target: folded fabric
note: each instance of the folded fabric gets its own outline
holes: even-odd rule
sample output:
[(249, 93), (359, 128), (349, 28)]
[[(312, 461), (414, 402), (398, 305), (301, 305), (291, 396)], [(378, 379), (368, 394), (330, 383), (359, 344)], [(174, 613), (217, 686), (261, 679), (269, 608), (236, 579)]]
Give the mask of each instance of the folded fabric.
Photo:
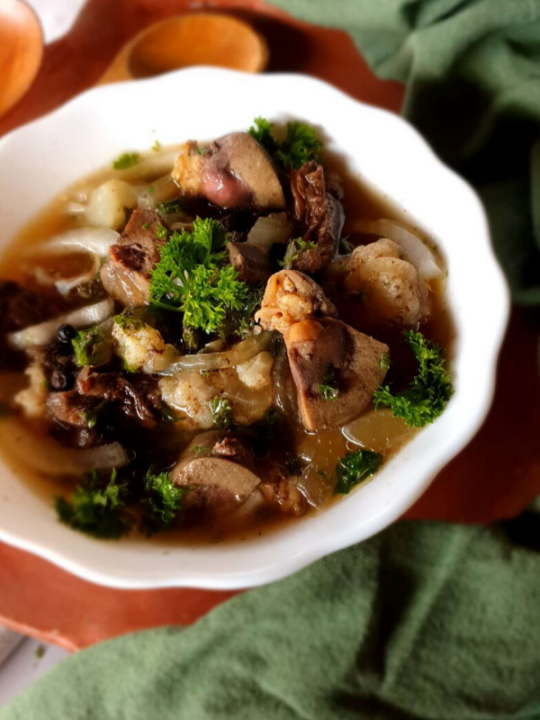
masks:
[(404, 114), (425, 136), (441, 158), (471, 182), (479, 193), (487, 209), (495, 250), (504, 269), (516, 303), (540, 304), (540, 144), (537, 139), (540, 123), (540, 0), (341, 0), (337, 3), (326, 0), (271, 0), (274, 4), (309, 21), (347, 30), (377, 74), (406, 83)]
[(104, 643), (70, 657), (0, 713), (0, 720), (248, 720), (316, 720), (356, 718), (394, 720), (430, 719), (437, 720), (540, 719), (540, 535), (540, 505), (513, 522), (493, 527), (468, 527), (424, 521), (400, 522), (372, 540), (327, 558), (285, 580), (235, 597), (187, 629), (169, 628), (142, 632)]

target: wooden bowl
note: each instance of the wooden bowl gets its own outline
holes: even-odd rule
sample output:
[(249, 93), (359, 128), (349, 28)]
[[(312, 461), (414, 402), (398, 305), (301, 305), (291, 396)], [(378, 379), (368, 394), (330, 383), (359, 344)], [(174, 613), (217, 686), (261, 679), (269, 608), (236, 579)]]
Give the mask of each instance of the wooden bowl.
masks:
[(19, 0), (0, 0), (0, 115), (4, 113), (19, 101), (21, 97), (25, 94), (34, 80), (41, 63), (43, 52), (43, 37), (40, 24), (36, 16), (30, 7)]
[(177, 69), (199, 65), (215, 66), (255, 73), (263, 71), (268, 61), (268, 50), (265, 40), (245, 22), (226, 15), (201, 13), (176, 17), (155, 24), (144, 30), (124, 46), (100, 80), (99, 84), (156, 76)]

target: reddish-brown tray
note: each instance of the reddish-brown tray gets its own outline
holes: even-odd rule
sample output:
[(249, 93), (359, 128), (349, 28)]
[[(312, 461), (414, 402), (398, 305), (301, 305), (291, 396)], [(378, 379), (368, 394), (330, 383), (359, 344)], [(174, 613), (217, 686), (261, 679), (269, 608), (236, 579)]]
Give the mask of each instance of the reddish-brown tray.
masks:
[[(52, 109), (97, 82), (119, 48), (144, 27), (160, 19), (187, 12), (214, 9), (230, 12), (249, 21), (267, 40), (270, 50), (269, 72), (291, 71), (309, 74), (327, 80), (357, 98), (397, 112), (403, 101), (403, 89), (397, 84), (376, 79), (346, 33), (303, 23), (259, 0), (215, 0), (209, 3), (180, 0), (90, 0), (69, 35), (47, 47), (39, 75), (29, 93), (11, 112), (0, 119), (0, 135)], [(515, 514), (540, 492), (540, 447), (537, 436), (540, 402), (537, 361), (537, 345), (540, 328), (539, 313), (514, 309), (499, 364), (498, 381), (494, 405), (480, 433), (460, 455), (446, 467), (406, 517), (468, 522), (485, 522)], [(121, 591), (94, 585), (79, 579), (34, 556), (0, 543), (0, 623), (72, 650), (132, 631), (169, 624), (189, 624), (235, 593), (188, 590)], [(520, 392), (515, 393), (515, 379), (519, 378)]]

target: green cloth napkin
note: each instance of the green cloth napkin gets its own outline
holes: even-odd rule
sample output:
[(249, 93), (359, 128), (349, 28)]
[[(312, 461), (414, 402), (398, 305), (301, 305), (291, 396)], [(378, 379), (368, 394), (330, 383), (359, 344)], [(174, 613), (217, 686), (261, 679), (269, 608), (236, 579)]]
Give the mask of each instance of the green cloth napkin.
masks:
[(66, 660), (0, 713), (0, 720), (341, 720), (352, 718), (395, 720), (531, 720), (540, 716), (540, 554), (540, 507), (505, 525), (484, 528), (420, 521), (400, 522), (369, 541), (329, 557), (287, 579), (233, 598), (191, 627), (145, 631), (93, 647)]
[(327, 0), (271, 0), (274, 4), (309, 21), (347, 30), (377, 74), (406, 83), (404, 114), (425, 136), (441, 158), (471, 182), (480, 194), (488, 213), (495, 250), (504, 269), (516, 303), (540, 304), (540, 146), (538, 142), (540, 118), (540, 0)]
[[(164, 720), (184, 718), (188, 720), (315, 720), (356, 718), (394, 720), (540, 720), (540, 505), (517, 520), (489, 528), (403, 521), (367, 542), (323, 560), (288, 579), (232, 599), (189, 628), (163, 629), (140, 633), (96, 646), (65, 661), (0, 713), (0, 720)], [(540, 303), (540, 146), (537, 141), (540, 112), (540, 0), (273, 0), (276, 4), (311, 21), (346, 28), (379, 75), (407, 82), (405, 115), (424, 133), (441, 157), (467, 177), (478, 189), (488, 209), (495, 246), (518, 302)]]

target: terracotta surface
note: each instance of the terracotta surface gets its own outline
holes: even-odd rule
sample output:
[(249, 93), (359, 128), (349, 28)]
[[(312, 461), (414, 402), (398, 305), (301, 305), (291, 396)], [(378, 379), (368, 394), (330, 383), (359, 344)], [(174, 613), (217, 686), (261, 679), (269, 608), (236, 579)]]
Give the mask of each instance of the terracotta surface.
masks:
[[(446, 468), (406, 517), (482, 522), (515, 514), (540, 491), (540, 445), (537, 439), (540, 398), (537, 355), (540, 320), (539, 313), (515, 309), (501, 357), (495, 402), (484, 426), (468, 448)], [(31, 635), (74, 649), (138, 629), (174, 623), (188, 624), (233, 594), (191, 590), (117, 591), (86, 583), (33, 556), (0, 544), (0, 621)], [(46, 48), (43, 65), (33, 88), (19, 104), (0, 120), (0, 134), (52, 109), (99, 80), (121, 45), (150, 23), (187, 10), (190, 3), (177, 0), (90, 0), (69, 36)], [(398, 112), (404, 95), (398, 84), (378, 81), (358, 54), (350, 38), (341, 32), (303, 24), (258, 1), (225, 0), (209, 3), (191, 3), (199, 9), (228, 9), (249, 22), (265, 37), (270, 49), (269, 71), (297, 71), (325, 79), (358, 98)]]

